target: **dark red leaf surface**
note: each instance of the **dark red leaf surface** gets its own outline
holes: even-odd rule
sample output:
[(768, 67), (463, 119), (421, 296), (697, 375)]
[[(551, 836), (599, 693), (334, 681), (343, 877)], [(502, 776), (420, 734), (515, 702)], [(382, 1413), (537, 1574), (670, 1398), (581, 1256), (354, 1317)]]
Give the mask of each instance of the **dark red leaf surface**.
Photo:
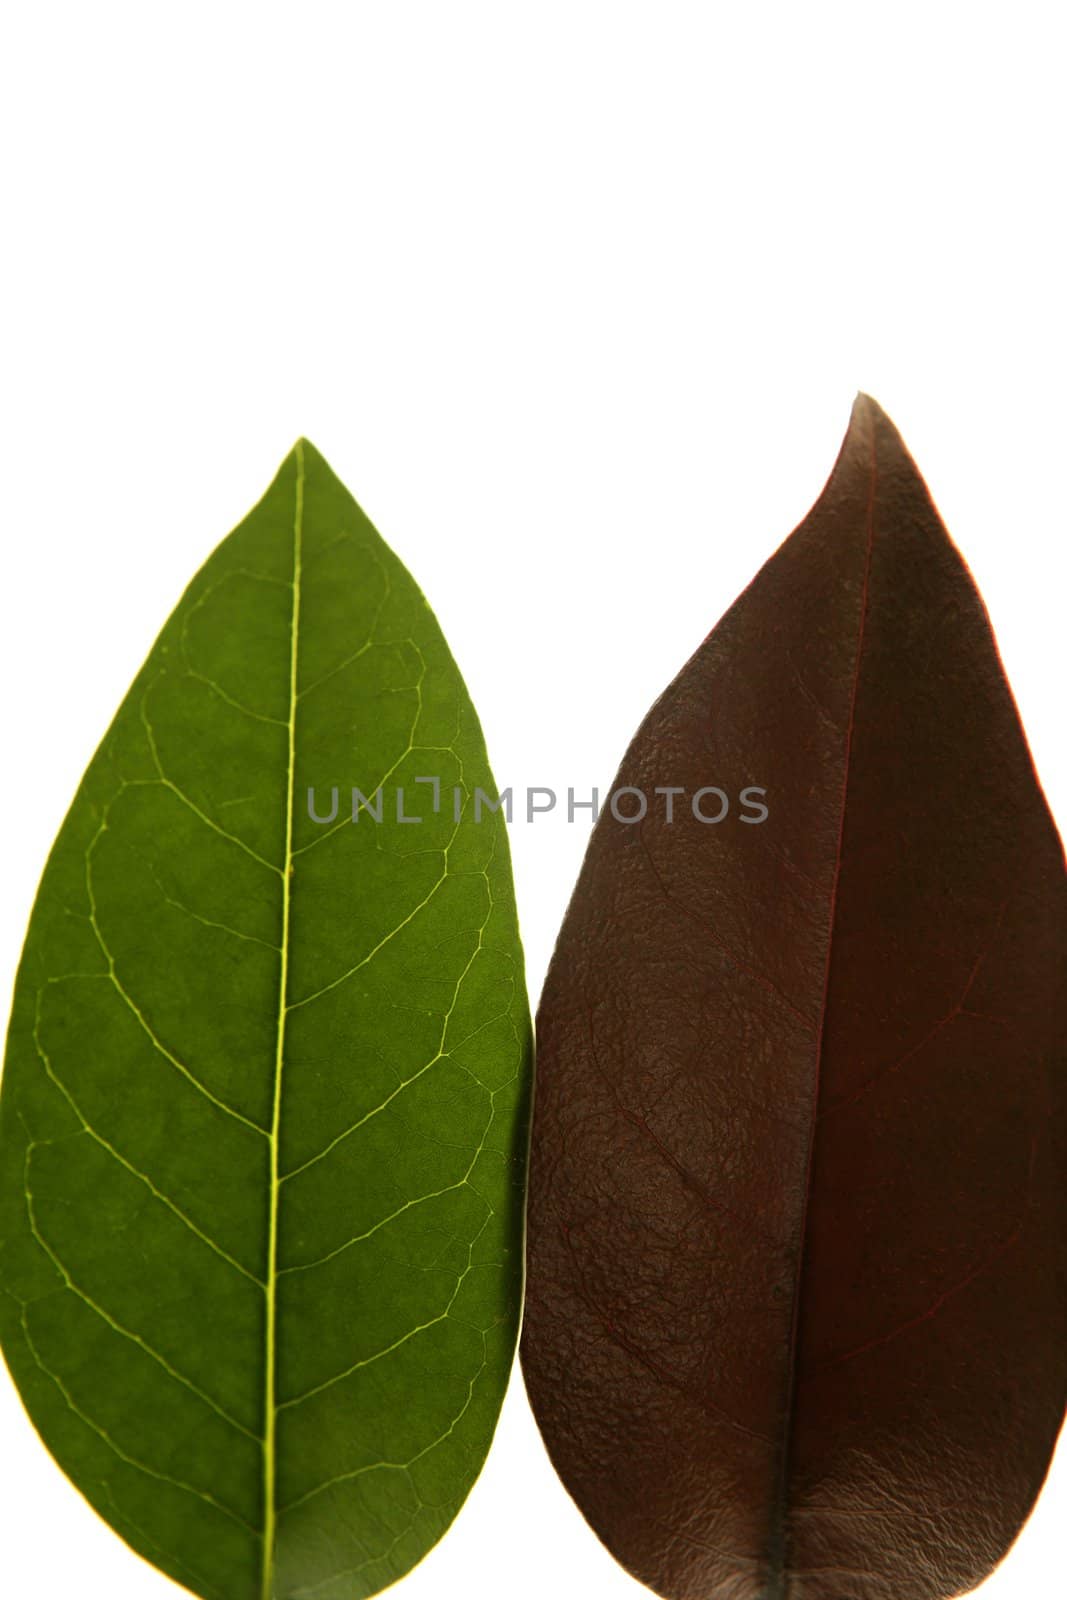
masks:
[[(824, 495), (710, 635), (645, 719), (615, 780), (649, 796), (644, 822), (598, 822), (542, 996), (529, 1206), (528, 1289), (522, 1356), (528, 1392), (555, 1467), (597, 1534), (632, 1573), (671, 1600), (931, 1600), (974, 1588), (1006, 1552), (1039, 1492), (1063, 1417), (1067, 1382), (1067, 908), (1063, 852), (1038, 784), (981, 600), (891, 422), (863, 396)], [(669, 824), (655, 788), (720, 786), (735, 802), (720, 824), (700, 823), (680, 796)], [(735, 799), (743, 785), (766, 787), (767, 820), (747, 824)]]

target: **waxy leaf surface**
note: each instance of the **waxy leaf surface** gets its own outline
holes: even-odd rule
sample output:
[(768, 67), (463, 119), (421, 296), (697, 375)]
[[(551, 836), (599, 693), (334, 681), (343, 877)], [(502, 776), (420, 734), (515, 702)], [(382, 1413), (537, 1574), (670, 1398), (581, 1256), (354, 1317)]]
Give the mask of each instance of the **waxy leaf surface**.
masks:
[[(471, 813), (474, 787), (493, 792), (478, 721), (437, 624), (419, 590), (319, 455), (302, 441), (258, 506), (206, 562), (170, 618), (91, 764), (57, 840), (41, 884), (18, 977), (0, 1104), (0, 1322), (4, 1352), (31, 1416), (58, 1461), (97, 1510), (146, 1558), (207, 1600), (354, 1600), (400, 1578), (440, 1537), (470, 1489), (492, 1435), (513, 1354), (519, 1303), (529, 1028), (503, 818)], [(352, 785), (373, 799), (382, 784), (382, 822), (350, 812)]]
[[(540, 1003), (529, 1209), (524, 1378), (550, 1454), (572, 1496), (611, 1551), (634, 1575), (673, 1600), (938, 1600), (978, 1585), (1014, 1539), (1043, 1480), (1063, 1416), (1067, 1373), (1067, 1032), (1064, 863), (979, 596), (894, 428), (863, 396), (825, 493), (652, 708), (624, 759), (616, 784), (642, 790), (650, 805), (643, 822), (622, 825), (607, 810), (595, 829)], [(713, 784), (735, 802), (717, 825), (695, 819), (689, 797)], [(736, 797), (745, 785), (765, 787), (766, 820), (746, 822)], [(677, 786), (672, 824), (655, 789)]]

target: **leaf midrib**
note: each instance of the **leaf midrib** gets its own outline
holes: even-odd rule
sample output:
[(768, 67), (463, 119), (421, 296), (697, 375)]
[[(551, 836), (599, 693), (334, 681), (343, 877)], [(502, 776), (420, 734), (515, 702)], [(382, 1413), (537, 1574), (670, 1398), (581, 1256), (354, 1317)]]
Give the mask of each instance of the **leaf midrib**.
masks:
[(304, 450), (302, 438), (295, 446), (296, 471), (293, 531), (292, 609), (290, 627), (290, 675), (286, 796), (285, 849), (282, 878), (282, 922), (280, 944), (279, 992), (270, 1148), (270, 1188), (269, 1199), (263, 1460), (264, 1510), (262, 1600), (271, 1600), (273, 1590), (276, 1484), (276, 1335), (278, 1228), (280, 1193), (279, 1157), (281, 1104), (288, 997), (288, 955), (290, 922), (295, 769), (295, 734), (301, 586), (302, 529), (304, 502)]
[(833, 879), (830, 896), (825, 968), (814, 1061), (814, 1080), (810, 1110), (811, 1129), (806, 1160), (788, 1356), (785, 1427), (773, 1506), (769, 1556), (767, 1600), (789, 1600), (791, 1585), (788, 1569), (789, 1515), (788, 1498), (796, 1417), (798, 1345), (803, 1299), (809, 1207), (813, 1176), (825, 1031), (832, 967), (839, 884), (842, 870), (853, 738), (869, 603), (875, 524), (875, 499), (877, 484), (877, 438), (872, 424), (870, 444), (870, 476), (866, 514), (865, 561), (860, 602), (855, 660), (844, 751), (840, 810)]

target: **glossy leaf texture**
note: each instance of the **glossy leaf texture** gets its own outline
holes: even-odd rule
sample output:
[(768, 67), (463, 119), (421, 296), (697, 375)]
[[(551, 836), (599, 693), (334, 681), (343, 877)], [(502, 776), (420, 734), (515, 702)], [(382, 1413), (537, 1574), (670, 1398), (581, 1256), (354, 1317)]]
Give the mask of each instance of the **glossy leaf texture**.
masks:
[[(0, 1324), (6, 1358), (37, 1429), (72, 1481), (135, 1550), (206, 1600), (354, 1600), (400, 1578), (444, 1533), (477, 1475), (491, 1439), (514, 1352), (519, 1306), (529, 1059), (529, 1024), (503, 817), (471, 808), (475, 787), (493, 790), (478, 720), (435, 619), (413, 581), (314, 448), (301, 441), (258, 506), (205, 563), (165, 626), (86, 774), (46, 865), (18, 976), (0, 1104)], [(350, 810), (353, 785), (383, 812)]]
[[(1009, 1547), (1040, 1489), (1063, 1417), (1067, 1376), (1067, 1121), (1064, 862), (979, 596), (891, 422), (862, 396), (826, 491), (649, 712), (615, 781), (648, 797), (644, 821), (620, 824), (606, 809), (595, 830), (541, 998), (528, 1220), (528, 1288), (522, 1348), (526, 1385), (549, 1452), (565, 1484), (610, 1551), (637, 1577), (671, 1600), (937, 1600), (977, 1586)], [(713, 784), (733, 801), (721, 823), (698, 822), (690, 797)], [(766, 820), (736, 802), (743, 786), (765, 787)], [(666, 822), (664, 787), (684, 789)], [(714, 818), (722, 801), (707, 795), (698, 804)]]

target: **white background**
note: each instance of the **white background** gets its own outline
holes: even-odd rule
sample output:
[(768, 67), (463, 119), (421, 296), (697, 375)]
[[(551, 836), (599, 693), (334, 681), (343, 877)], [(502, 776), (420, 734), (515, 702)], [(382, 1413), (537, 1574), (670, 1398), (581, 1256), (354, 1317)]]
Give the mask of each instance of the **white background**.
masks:
[[(1062, 44), (1055, 5), (556, 4), (23, 5), (8, 0), (0, 40), (0, 147), (3, 151), (2, 426), (4, 860), (0, 971), (13, 973), (38, 874), (83, 768), (154, 636), (197, 564), (252, 504), (299, 433), (318, 444), (427, 591), (459, 659), (482, 717), (500, 784), (607, 785), (640, 715), (815, 497), (833, 462), (857, 386), (874, 393), (900, 426), (985, 594), (1053, 811), (1067, 819), (1067, 751), (1062, 733), (1065, 403)], [(641, 1593), (589, 1534), (550, 1468), (516, 1380), (489, 1463), (454, 1531), (398, 1591), (408, 1600), (619, 1599)], [(24, 1600), (161, 1600), (180, 1591), (128, 1552), (72, 1491), (41, 1447), (0, 1371), (1, 1589)], [(512, 833), (532, 993), (535, 997), (589, 830), (545, 820)], [(982, 1600), (1029, 1600), (1062, 1584), (1067, 1452), (1062, 1452), (1037, 1513)]]

